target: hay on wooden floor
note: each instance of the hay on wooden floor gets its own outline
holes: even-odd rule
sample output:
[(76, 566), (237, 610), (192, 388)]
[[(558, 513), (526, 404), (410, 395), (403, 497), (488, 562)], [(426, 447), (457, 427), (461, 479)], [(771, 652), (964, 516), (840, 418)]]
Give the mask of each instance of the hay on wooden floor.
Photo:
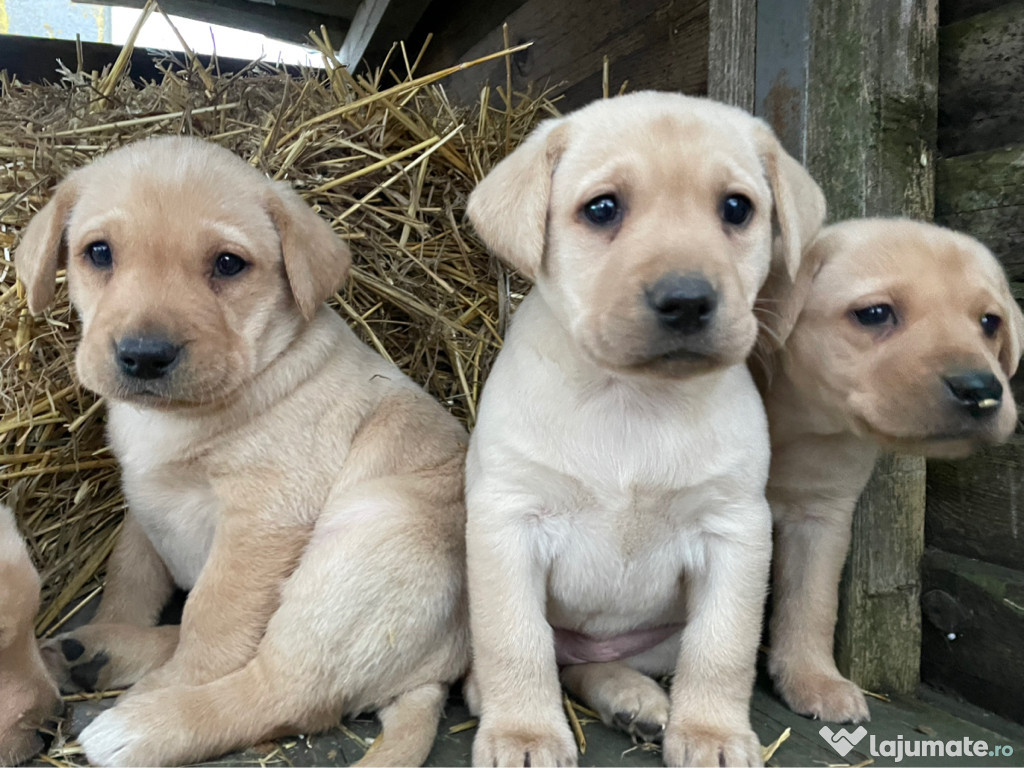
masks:
[(43, 609), (38, 622), (40, 633), (53, 633), (68, 609), (95, 595), (123, 513), (116, 463), (104, 444), (104, 405), (75, 382), (71, 365), (79, 328), (63, 284), (45, 317), (30, 318), (12, 264), (19, 235), (65, 173), (116, 147), (155, 134), (194, 134), (224, 145), (276, 180), (288, 180), (350, 243), (355, 258), (351, 278), (332, 303), (367, 341), (423, 385), (465, 423), (472, 425), (479, 390), (500, 344), (505, 320), (527, 284), (495, 263), (463, 223), (466, 198), (476, 182), (542, 118), (557, 112), (546, 96), (498, 94), (505, 107), (460, 108), (446, 100), (441, 73), (418, 77), (414, 58), (399, 46), (373, 78), (354, 78), (332, 57), (330, 41), (319, 39), (326, 69), (293, 74), (258, 62), (238, 74), (219, 74), (215, 62), (205, 69), (189, 54), (162, 62), (162, 80), (140, 85), (125, 71), (127, 55), (102, 74), (65, 68), (58, 84), (28, 86), (0, 73), (0, 400), (0, 499), (14, 508), (44, 580)]

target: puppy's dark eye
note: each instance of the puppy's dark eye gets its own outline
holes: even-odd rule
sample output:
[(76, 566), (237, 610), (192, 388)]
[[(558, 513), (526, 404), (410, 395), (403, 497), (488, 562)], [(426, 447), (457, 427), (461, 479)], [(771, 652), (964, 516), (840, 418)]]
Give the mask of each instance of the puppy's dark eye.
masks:
[(247, 262), (237, 255), (230, 253), (221, 253), (216, 258), (214, 266), (214, 272), (215, 276), (224, 277), (231, 277), (236, 275), (246, 268)]
[(723, 221), (734, 226), (738, 226), (747, 222), (750, 218), (753, 211), (753, 205), (749, 198), (743, 195), (736, 194), (726, 197), (724, 201), (721, 214)]
[(853, 315), (861, 325), (871, 327), (876, 327), (889, 324), (896, 325), (896, 316), (893, 307), (887, 304), (879, 304), (852, 311)]
[(1002, 324), (1002, 320), (999, 316), (992, 314), (985, 314), (980, 321), (984, 333), (987, 337), (991, 338), (995, 336)]
[(613, 195), (602, 195), (591, 200), (586, 203), (583, 208), (583, 214), (587, 220), (596, 225), (605, 226), (614, 222), (619, 217), (620, 207), (618, 201)]
[(106, 269), (112, 267), (112, 252), (108, 243), (103, 241), (98, 241), (88, 245), (85, 250), (85, 255), (94, 266), (101, 269)]

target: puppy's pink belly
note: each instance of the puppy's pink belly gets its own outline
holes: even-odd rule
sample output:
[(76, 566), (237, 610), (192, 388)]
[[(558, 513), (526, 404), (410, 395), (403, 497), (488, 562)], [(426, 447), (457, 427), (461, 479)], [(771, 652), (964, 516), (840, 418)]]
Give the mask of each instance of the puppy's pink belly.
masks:
[(671, 624), (662, 626), (637, 630), (601, 638), (595, 637), (571, 630), (554, 628), (556, 656), (558, 666), (597, 662), (609, 662), (631, 657), (655, 647), (682, 629), (683, 624)]

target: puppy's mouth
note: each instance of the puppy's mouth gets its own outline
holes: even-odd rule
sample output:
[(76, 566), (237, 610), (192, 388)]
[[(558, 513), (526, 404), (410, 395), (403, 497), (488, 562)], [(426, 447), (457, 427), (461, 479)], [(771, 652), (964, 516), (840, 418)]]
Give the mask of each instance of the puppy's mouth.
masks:
[(211, 388), (204, 388), (200, 391), (175, 385), (172, 381), (154, 382), (142, 382), (121, 378), (117, 383), (115, 390), (109, 394), (110, 399), (158, 410), (169, 410), (207, 406), (221, 401), (224, 396), (219, 390), (215, 391)]
[(998, 443), (1001, 439), (996, 430), (986, 426), (969, 427), (899, 434), (877, 428), (865, 419), (859, 419), (861, 433), (871, 436), (880, 443), (890, 449), (907, 451), (934, 458), (960, 458), (981, 447)]

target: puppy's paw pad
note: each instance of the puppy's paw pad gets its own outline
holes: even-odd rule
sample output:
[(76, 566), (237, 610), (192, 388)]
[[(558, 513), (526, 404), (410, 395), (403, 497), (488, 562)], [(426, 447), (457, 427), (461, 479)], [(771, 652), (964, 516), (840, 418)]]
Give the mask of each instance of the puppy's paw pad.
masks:
[(61, 652), (66, 660), (70, 662), (77, 661), (85, 652), (85, 647), (78, 639), (68, 637), (61, 639), (59, 644)]
[(93, 647), (74, 636), (69, 634), (59, 636), (41, 644), (40, 649), (45, 666), (63, 693), (103, 690), (106, 688), (110, 658), (109, 654), (102, 648)]
[(809, 675), (789, 679), (778, 686), (783, 698), (794, 712), (826, 721), (854, 723), (868, 721), (870, 716), (865, 696), (857, 685), (847, 679), (825, 675)]

